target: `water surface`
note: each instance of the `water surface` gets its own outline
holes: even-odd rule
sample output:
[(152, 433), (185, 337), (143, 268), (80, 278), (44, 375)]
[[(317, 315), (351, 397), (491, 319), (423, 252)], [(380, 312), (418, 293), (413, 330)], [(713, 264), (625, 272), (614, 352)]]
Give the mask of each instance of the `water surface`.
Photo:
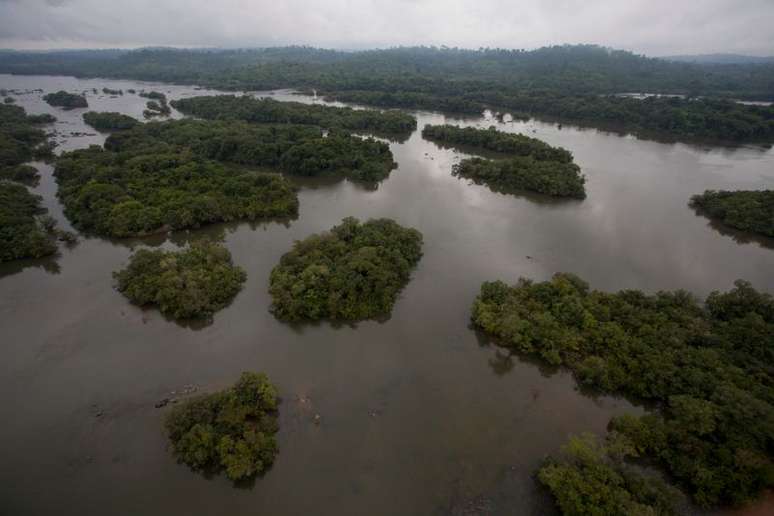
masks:
[[(7, 414), (0, 428), (0, 514), (375, 514), (550, 514), (550, 500), (531, 478), (544, 456), (556, 451), (570, 434), (588, 431), (603, 434), (610, 416), (642, 410), (619, 398), (582, 396), (569, 374), (543, 370), (493, 347), (469, 328), (469, 309), (482, 280), (528, 277), (543, 281), (559, 270), (577, 273), (599, 289), (687, 289), (702, 298), (715, 289), (729, 289), (737, 278), (747, 279), (760, 289), (773, 292), (774, 243), (715, 227), (688, 207), (689, 196), (707, 189), (774, 189), (774, 151), (756, 147), (725, 148), (651, 142), (585, 129), (530, 121), (499, 123), (490, 116), (462, 120), (420, 111), (418, 123), (450, 123), (524, 132), (571, 150), (588, 179), (586, 201), (558, 201), (535, 195), (508, 196), (451, 176), (450, 169), (464, 155), (422, 139), (418, 130), (405, 142), (390, 144), (399, 166), (374, 192), (346, 181), (301, 182), (299, 218), (283, 223), (215, 225), (188, 235), (124, 241), (88, 238), (52, 259), (0, 265), (0, 401)], [(391, 217), (424, 233), (424, 255), (388, 321), (336, 327), (326, 323), (293, 327), (272, 318), (267, 290), (269, 272), (293, 241), (332, 227), (345, 217)], [(168, 408), (154, 408), (157, 401), (192, 384), (205, 392), (232, 384), (243, 370), (265, 371), (277, 385), (282, 397), (279, 438), (281, 450), (273, 469), (250, 485), (235, 488), (223, 476), (206, 478), (177, 463), (168, 452), (161, 422)], [(125, 265), (133, 247), (147, 245), (172, 247), (200, 234), (222, 239), (249, 276), (242, 293), (208, 325), (177, 325), (153, 310), (133, 308), (112, 286), (111, 273)], [(187, 87), (125, 81), (0, 75), (0, 87), (23, 90), (157, 89), (172, 98), (212, 92)], [(54, 113), (61, 150), (102, 143), (105, 135), (73, 136), (69, 133), (97, 133), (82, 123), (82, 110), (64, 111), (46, 105), (35, 92), (15, 97), (30, 113)], [(115, 97), (88, 94), (90, 108), (141, 117), (146, 100), (131, 94)], [(69, 229), (57, 200), (51, 167), (39, 163), (43, 178), (37, 190), (54, 216)], [(275, 92), (276, 99), (312, 101), (286, 92)]]

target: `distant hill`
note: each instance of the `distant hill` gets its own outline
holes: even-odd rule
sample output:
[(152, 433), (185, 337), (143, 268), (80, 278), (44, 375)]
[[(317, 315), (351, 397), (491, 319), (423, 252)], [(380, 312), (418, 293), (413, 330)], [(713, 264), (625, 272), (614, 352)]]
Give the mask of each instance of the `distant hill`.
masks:
[(662, 59), (679, 62), (702, 64), (774, 64), (774, 56), (750, 56), (746, 55), (718, 53), (718, 54), (685, 55), (665, 56)]

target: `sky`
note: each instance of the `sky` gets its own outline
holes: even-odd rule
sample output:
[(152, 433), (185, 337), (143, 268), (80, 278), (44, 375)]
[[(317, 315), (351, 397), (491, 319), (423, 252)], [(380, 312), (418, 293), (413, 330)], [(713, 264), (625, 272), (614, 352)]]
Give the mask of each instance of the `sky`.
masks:
[(470, 48), (491, 47), (530, 49), (553, 44), (593, 43), (655, 56), (683, 54), (732, 53), (755, 55), (774, 55), (774, 0), (0, 0), (0, 48), (37, 49), (77, 48), (130, 48), (148, 46), (209, 47), (262, 47), (294, 44), (343, 49), (380, 48), (401, 45), (444, 45)]

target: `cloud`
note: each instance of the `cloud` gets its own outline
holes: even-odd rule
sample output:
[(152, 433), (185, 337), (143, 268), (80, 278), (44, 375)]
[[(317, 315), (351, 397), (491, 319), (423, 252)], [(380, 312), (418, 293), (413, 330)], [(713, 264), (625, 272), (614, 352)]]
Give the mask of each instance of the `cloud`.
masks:
[(306, 0), (25, 0), (0, 0), (0, 47), (25, 48), (94, 47), (128, 47), (158, 45), (187, 46), (259, 46), (299, 44), (339, 48), (367, 48), (400, 45), (430, 44), (469, 47), (532, 48), (553, 43), (595, 43), (656, 55), (687, 53), (729, 52), (774, 55), (774, 0), (705, 0), (698, 2), (659, 0), (329, 0), (313, 2)]

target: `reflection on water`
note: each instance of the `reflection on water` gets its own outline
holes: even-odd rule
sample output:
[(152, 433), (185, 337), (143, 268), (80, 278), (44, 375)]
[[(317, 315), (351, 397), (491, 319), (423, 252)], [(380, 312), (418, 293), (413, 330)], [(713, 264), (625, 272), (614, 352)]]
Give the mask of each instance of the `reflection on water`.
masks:
[[(567, 372), (546, 370), (484, 342), (469, 327), (470, 307), (483, 280), (515, 281), (520, 275), (544, 281), (557, 271), (574, 272), (601, 290), (686, 288), (701, 298), (741, 277), (770, 292), (774, 251), (760, 245), (744, 245), (720, 233), (688, 206), (690, 196), (708, 189), (774, 189), (774, 151), (754, 147), (724, 148), (643, 141), (591, 130), (532, 121), (499, 122), (480, 118), (457, 119), (420, 111), (418, 125), (450, 123), (523, 132), (572, 151), (587, 178), (587, 200), (546, 204), (532, 197), (500, 194), (451, 176), (451, 165), (466, 155), (423, 140), (417, 130), (404, 143), (390, 143), (399, 167), (372, 192), (345, 180), (299, 179), (299, 217), (294, 221), (220, 224), (197, 230), (123, 241), (84, 237), (75, 248), (61, 248), (55, 275), (28, 261), (0, 265), (0, 400), (8, 415), (0, 429), (0, 513), (19, 514), (280, 514), (390, 514), (547, 513), (552, 504), (531, 477), (545, 455), (556, 451), (572, 432), (604, 432), (611, 416), (643, 410), (619, 398), (583, 395)], [(327, 323), (294, 327), (276, 320), (269, 311), (268, 274), (294, 241), (333, 227), (346, 217), (391, 217), (424, 233), (424, 255), (388, 320), (337, 327)], [(280, 453), (269, 474), (244, 489), (236, 489), (222, 476), (205, 478), (176, 463), (168, 451), (161, 424), (168, 407), (154, 408), (167, 393), (195, 383), (203, 393), (229, 385), (246, 369), (265, 371), (281, 390)], [(135, 308), (112, 288), (112, 272), (124, 266), (133, 249), (140, 245), (175, 247), (202, 235), (222, 241), (249, 275), (241, 293), (204, 328), (185, 327), (166, 320), (158, 311)], [(124, 89), (123, 97), (89, 94), (90, 109), (116, 111), (141, 118), (146, 99), (126, 93), (129, 88), (163, 91), (172, 99), (211, 92), (187, 87), (95, 79), (0, 76), (0, 87), (22, 90)], [(53, 113), (61, 151), (103, 142), (104, 135), (70, 137), (69, 132), (90, 133), (80, 119), (84, 110), (62, 111), (42, 103), (39, 91), (16, 96), (29, 113)], [(57, 200), (51, 166), (39, 163), (42, 180), (35, 190), (63, 229), (71, 229)], [(310, 98), (278, 91), (273, 97), (311, 102)]]

